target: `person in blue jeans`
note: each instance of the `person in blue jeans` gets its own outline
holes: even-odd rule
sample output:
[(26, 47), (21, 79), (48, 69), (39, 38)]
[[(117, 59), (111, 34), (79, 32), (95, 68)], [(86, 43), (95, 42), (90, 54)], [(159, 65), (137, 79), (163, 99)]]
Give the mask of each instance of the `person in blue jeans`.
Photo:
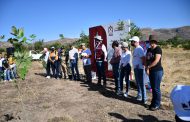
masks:
[(149, 37), (150, 45), (151, 47), (147, 50), (146, 59), (147, 64), (146, 69), (147, 74), (149, 74), (149, 77), (152, 90), (152, 99), (151, 103), (149, 107), (149, 109), (154, 111), (159, 109), (161, 104), (161, 94), (160, 85), (162, 80), (163, 74), (163, 68), (161, 64), (162, 55), (162, 51), (160, 47), (157, 44), (157, 39), (155, 35), (150, 35)]
[(133, 52), (133, 63), (135, 78), (137, 86), (137, 92), (138, 90), (137, 96), (137, 100), (143, 102), (141, 103), (146, 104), (147, 102), (146, 90), (144, 78), (144, 73), (145, 61), (145, 57), (143, 48), (139, 45), (139, 37), (135, 36), (130, 39), (131, 41), (131, 45), (135, 47), (135, 48)]
[(51, 65), (53, 76), (54, 78), (59, 79), (58, 74), (59, 76), (58, 62), (57, 63), (58, 59), (58, 53), (55, 49), (55, 47), (51, 47), (51, 51), (49, 55), (50, 67)]
[(126, 88), (126, 92), (124, 93), (124, 97), (128, 97), (128, 94), (130, 86), (129, 76), (131, 72), (131, 67), (130, 62), (131, 56), (131, 52), (128, 48), (128, 43), (124, 42), (122, 44), (122, 48), (123, 52), (121, 56), (120, 65), (120, 77), (119, 84), (121, 84), (117, 86), (119, 86), (119, 90), (122, 91), (123, 91), (123, 79), (125, 76)]
[(11, 76), (10, 71), (10, 66), (9, 66), (7, 58), (5, 58), (2, 62), (2, 64), (4, 72), (4, 82), (11, 81), (12, 81), (11, 77), (10, 74)]
[(72, 49), (69, 51), (69, 56), (71, 68), (72, 74), (72, 79), (76, 81), (76, 80), (79, 81), (80, 81), (80, 79), (78, 67), (78, 51), (73, 45), (69, 47)]
[(121, 50), (119, 46), (119, 43), (117, 41), (113, 41), (112, 46), (112, 47), (114, 50), (113, 55), (110, 61), (110, 63), (112, 66), (113, 73), (115, 84), (115, 89), (118, 95), (122, 94), (120, 90), (118, 89), (119, 87), (119, 65), (121, 57)]

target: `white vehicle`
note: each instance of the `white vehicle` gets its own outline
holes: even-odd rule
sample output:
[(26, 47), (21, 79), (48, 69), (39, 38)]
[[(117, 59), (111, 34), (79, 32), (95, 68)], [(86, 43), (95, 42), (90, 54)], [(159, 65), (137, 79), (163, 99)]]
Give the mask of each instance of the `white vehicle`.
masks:
[(44, 54), (40, 53), (36, 52), (38, 51), (30, 50), (29, 54), (32, 58), (32, 60), (40, 60), (40, 57)]

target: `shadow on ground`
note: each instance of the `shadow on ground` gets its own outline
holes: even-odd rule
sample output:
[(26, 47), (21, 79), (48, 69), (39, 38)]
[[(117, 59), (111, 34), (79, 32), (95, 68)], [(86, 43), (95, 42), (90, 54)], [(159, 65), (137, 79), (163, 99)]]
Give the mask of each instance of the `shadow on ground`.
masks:
[(108, 113), (109, 115), (118, 119), (119, 119), (123, 122), (171, 122), (173, 121), (163, 120), (158, 120), (158, 118), (154, 117), (156, 116), (148, 115), (137, 115), (141, 118), (143, 119), (129, 119), (118, 113), (114, 113), (110, 112), (112, 113)]
[[(87, 87), (89, 91), (97, 91), (102, 95), (109, 98), (112, 98), (128, 102), (132, 102), (130, 103), (141, 105), (146, 107), (148, 106), (146, 106), (139, 101), (137, 101), (135, 97), (129, 95), (126, 99), (122, 94), (121, 96), (117, 95), (114, 89), (115, 88), (110, 87), (110, 85), (105, 86), (107, 87), (100, 85), (95, 84), (97, 83), (88, 83), (84, 81), (86, 80), (81, 80), (81, 86), (86, 87)], [(114, 81), (108, 81), (112, 86), (113, 82)]]

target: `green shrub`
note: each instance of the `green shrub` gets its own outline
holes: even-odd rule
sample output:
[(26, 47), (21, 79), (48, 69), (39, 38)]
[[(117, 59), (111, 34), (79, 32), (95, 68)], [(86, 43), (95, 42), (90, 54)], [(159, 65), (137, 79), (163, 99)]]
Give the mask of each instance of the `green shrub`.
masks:
[(40, 40), (34, 43), (34, 49), (37, 50), (42, 50), (43, 48), (43, 40)]
[(51, 47), (55, 47), (55, 49), (61, 48), (62, 46), (63, 45), (59, 42), (54, 42), (53, 44), (47, 45), (46, 45), (50, 50)]
[(186, 40), (182, 45), (183, 48), (187, 50), (190, 50), (190, 40)]
[(0, 53), (5, 52), (6, 52), (6, 49), (4, 48), (0, 48)]

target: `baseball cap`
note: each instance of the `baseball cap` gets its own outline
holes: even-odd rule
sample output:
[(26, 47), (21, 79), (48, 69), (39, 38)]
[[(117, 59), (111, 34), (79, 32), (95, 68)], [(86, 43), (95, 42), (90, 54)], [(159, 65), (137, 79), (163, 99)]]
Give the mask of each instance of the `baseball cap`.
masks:
[(186, 121), (190, 121), (190, 86), (184, 85), (177, 85), (172, 91), (170, 95), (171, 100), (174, 107), (174, 110), (177, 116), (182, 120)]
[(85, 43), (81, 43), (81, 46), (85, 46)]
[(134, 36), (130, 39), (128, 40), (132, 41), (139, 42), (139, 37), (138, 36)]
[(128, 43), (124, 42), (122, 44), (123, 49), (124, 48), (128, 47)]

